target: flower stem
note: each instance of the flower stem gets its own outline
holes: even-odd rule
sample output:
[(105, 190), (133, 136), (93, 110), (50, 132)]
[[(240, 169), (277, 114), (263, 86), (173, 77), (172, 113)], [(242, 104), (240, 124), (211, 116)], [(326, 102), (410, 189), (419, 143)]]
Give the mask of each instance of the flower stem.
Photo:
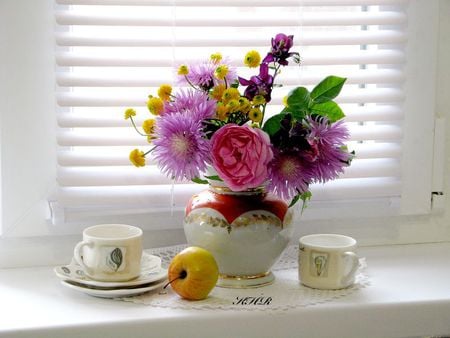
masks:
[(132, 116), (130, 118), (133, 126), (137, 133), (142, 136), (152, 136), (149, 134), (145, 134), (139, 131), (136, 125)]

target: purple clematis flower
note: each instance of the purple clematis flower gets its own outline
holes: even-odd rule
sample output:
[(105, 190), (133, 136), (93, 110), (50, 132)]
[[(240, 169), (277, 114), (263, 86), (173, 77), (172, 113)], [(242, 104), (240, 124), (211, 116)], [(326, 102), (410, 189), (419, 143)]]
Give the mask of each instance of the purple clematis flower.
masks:
[(282, 65), (286, 66), (288, 63), (287, 59), (294, 55), (298, 55), (298, 53), (288, 52), (293, 45), (293, 35), (288, 36), (282, 33), (278, 33), (271, 41), (272, 45), (272, 49), (262, 61), (264, 63), (277, 62)]
[(252, 76), (249, 80), (239, 77), (239, 83), (244, 86), (247, 86), (246, 91), (245, 89), (244, 95), (247, 99), (252, 100), (257, 95), (262, 95), (265, 99), (267, 103), (271, 101), (271, 93), (273, 85), (273, 80), (274, 80), (273, 76), (269, 74), (269, 68), (267, 63), (262, 63), (260, 66), (260, 73), (256, 76)]

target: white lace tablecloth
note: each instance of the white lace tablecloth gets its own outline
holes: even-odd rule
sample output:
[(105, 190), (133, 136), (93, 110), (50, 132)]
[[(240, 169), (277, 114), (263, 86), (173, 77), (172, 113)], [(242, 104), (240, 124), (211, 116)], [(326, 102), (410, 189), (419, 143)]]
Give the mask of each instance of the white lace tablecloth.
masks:
[[(345, 297), (370, 285), (369, 277), (364, 273), (365, 261), (361, 259), (362, 267), (357, 275), (355, 284), (348, 288), (340, 290), (322, 290), (314, 289), (301, 285), (298, 278), (298, 262), (297, 258), (298, 246), (292, 246), (288, 247), (272, 270), (276, 278), (273, 284), (259, 288), (247, 289), (214, 288), (207, 299), (199, 301), (190, 301), (180, 298), (170, 287), (136, 296), (116, 299), (156, 307), (168, 308), (204, 310), (263, 311), (287, 311), (294, 308), (312, 306)], [(174, 256), (187, 246), (185, 245), (174, 246), (152, 249), (146, 251), (161, 257), (163, 267), (167, 267)]]

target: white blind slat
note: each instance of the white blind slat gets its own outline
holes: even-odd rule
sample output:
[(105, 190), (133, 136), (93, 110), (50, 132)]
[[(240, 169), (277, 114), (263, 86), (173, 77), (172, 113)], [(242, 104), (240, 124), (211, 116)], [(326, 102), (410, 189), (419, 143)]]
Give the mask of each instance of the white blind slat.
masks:
[[(189, 63), (194, 62), (193, 58), (185, 56), (173, 59), (161, 57), (152, 52), (149, 52), (144, 49), (137, 54), (114, 55), (109, 52), (104, 52), (98, 51), (97, 54), (77, 52), (60, 52), (56, 54), (56, 61), (59, 66), (74, 67), (74, 66), (93, 67), (170, 67), (174, 64)], [(345, 53), (336, 51), (332, 54), (316, 53), (306, 52), (302, 53), (302, 66), (320, 65), (318, 66), (329, 65), (381, 64), (402, 64), (405, 60), (405, 56), (402, 51), (394, 50), (376, 50), (370, 51), (358, 50)], [(228, 55), (232, 58), (231, 64), (235, 66), (242, 66), (242, 55), (235, 52), (235, 55)]]
[[(322, 12), (316, 13), (312, 12), (299, 18), (298, 14), (294, 12), (287, 13), (282, 17), (273, 16), (269, 13), (251, 17), (231, 17), (215, 14), (207, 17), (198, 14), (195, 16), (185, 14), (181, 11), (177, 15), (176, 22), (176, 26), (201, 27), (270, 27), (274, 26), (285, 27), (300, 25), (305, 26), (368, 25), (388, 25), (403, 24), (406, 20), (405, 14), (396, 12), (336, 12), (326, 13)], [(170, 17), (161, 17), (157, 13), (150, 11), (144, 14), (139, 11), (127, 16), (116, 14), (101, 13), (97, 14), (74, 13), (60, 12), (55, 13), (56, 20), (59, 25), (81, 25), (134, 26), (169, 26), (173, 25), (173, 19)]]
[[(101, 154), (79, 150), (75, 151), (58, 151), (57, 158), (58, 164), (63, 167), (74, 167), (83, 166), (87, 167), (98, 166), (130, 166), (130, 163), (126, 155), (126, 151), (120, 153), (106, 154), (104, 150)], [(361, 143), (350, 145), (349, 149), (355, 151), (357, 155), (357, 159), (384, 158), (399, 158), (401, 154), (401, 147), (399, 143), (384, 143), (368, 144)], [(154, 163), (149, 159), (147, 163)]]
[[(167, 82), (167, 78), (161, 78), (157, 76), (151, 76), (151, 70), (144, 71), (140, 74), (121, 75), (101, 75), (101, 70), (96, 72), (91, 71), (89, 75), (73, 75), (69, 72), (59, 73), (57, 76), (57, 84), (62, 87), (157, 87), (162, 83)], [(358, 70), (349, 75), (346, 82), (348, 84), (389, 84), (402, 83), (404, 80), (404, 75), (402, 71), (395, 69), (381, 69), (379, 70)], [(311, 86), (316, 84), (322, 80), (326, 75), (320, 74), (321, 72), (296, 76), (295, 72), (290, 73), (290, 69), (286, 69), (278, 80), (286, 85), (296, 85)]]
[[(62, 112), (58, 114), (57, 118), (58, 126), (62, 128), (86, 128), (119, 127), (130, 128), (130, 122), (123, 119), (123, 108), (114, 108), (103, 110), (97, 110), (89, 106), (88, 111), (74, 113)], [(373, 107), (367, 106), (360, 106), (342, 107), (346, 115), (345, 120), (348, 122), (354, 122), (401, 121), (403, 117), (403, 112), (400, 105), (378, 105)], [(145, 113), (139, 114), (135, 120), (139, 127), (146, 118), (153, 118), (147, 114), (147, 108), (143, 106), (140, 110)], [(280, 105), (279, 110), (283, 109)]]
[[(62, 186), (97, 186), (138, 185), (171, 184), (172, 180), (160, 172), (156, 166), (149, 166), (145, 169), (141, 168), (138, 170), (131, 166), (116, 167), (112, 166), (110, 167), (71, 167), (73, 168), (61, 167), (58, 168), (58, 183)], [(346, 168), (342, 178), (386, 177), (399, 177), (400, 167), (398, 160), (392, 159), (355, 159), (350, 167)]]
[[(162, 0), (56, 0), (57, 3), (63, 5), (95, 5), (134, 6), (189, 6), (198, 7), (196, 6), (209, 7), (222, 7), (226, 6), (241, 7), (253, 7), (256, 5), (262, 7), (280, 7), (280, 0), (228, 0), (227, 2), (206, 0), (176, 0), (172, 1)], [(283, 5), (288, 6), (349, 6), (388, 5), (403, 4), (408, 0), (283, 0)]]
[[(82, 130), (72, 131), (68, 130), (60, 131), (57, 136), (57, 141), (60, 146), (130, 146), (134, 145), (144, 147), (149, 145), (144, 137), (142, 137), (128, 133), (113, 131), (109, 133), (104, 133), (100, 135), (97, 130), (87, 129), (89, 130)], [(349, 126), (350, 136), (350, 141), (388, 141), (401, 139), (402, 135), (402, 130), (400, 126), (392, 125), (374, 125), (369, 128), (362, 126)]]
[[(144, 106), (146, 101), (146, 93), (144, 92), (140, 95), (132, 93), (127, 96), (118, 97), (117, 95), (104, 93), (100, 94), (90, 94), (86, 93), (81, 95), (75, 93), (61, 92), (57, 94), (57, 102), (59, 106), (80, 107), (109, 107), (120, 106), (124, 107), (131, 106)], [(400, 102), (404, 100), (404, 94), (402, 90), (393, 88), (379, 88), (375, 89), (360, 89), (348, 91), (345, 88), (336, 100), (339, 103), (385, 103)], [(276, 105), (281, 105), (283, 99), (278, 94), (272, 99), (271, 104)], [(286, 88), (286, 93), (289, 91)]]
[[(147, 185), (145, 186), (126, 186), (84, 187), (63, 187), (59, 188), (59, 203), (63, 206), (71, 207), (73, 208), (86, 206), (93, 207), (97, 206), (136, 207), (156, 207), (154, 206), (170, 208), (171, 205), (172, 185)], [(312, 190), (315, 201), (329, 200), (330, 198), (347, 200), (359, 196), (362, 198), (372, 198), (394, 196), (400, 194), (401, 184), (397, 178), (373, 178), (359, 179), (361, 178), (331, 181), (328, 188), (321, 184), (313, 185)], [(177, 184), (174, 188), (174, 206), (184, 207), (187, 201), (193, 194), (205, 189), (205, 186), (196, 184)], [(361, 192), (361, 184), (368, 188)]]
[[(182, 47), (215, 47), (219, 46), (230, 47), (243, 47), (247, 48), (260, 47), (267, 47), (267, 37), (262, 37), (255, 36), (250, 38), (237, 36), (230, 37), (226, 36), (205, 37), (199, 36), (194, 38), (186, 36), (172, 40), (162, 38), (158, 36), (143, 36), (129, 35), (125, 37), (113, 36), (107, 34), (94, 36), (90, 34), (55, 33), (56, 42), (59, 46), (126, 47), (171, 47), (174, 45)], [(382, 30), (378, 31), (340, 31), (335, 34), (316, 32), (312, 32), (305, 36), (300, 36), (296, 38), (298, 46), (324, 46), (328, 45), (341, 46), (345, 45), (394, 44), (405, 42), (406, 38), (405, 34), (400, 31), (394, 30)]]

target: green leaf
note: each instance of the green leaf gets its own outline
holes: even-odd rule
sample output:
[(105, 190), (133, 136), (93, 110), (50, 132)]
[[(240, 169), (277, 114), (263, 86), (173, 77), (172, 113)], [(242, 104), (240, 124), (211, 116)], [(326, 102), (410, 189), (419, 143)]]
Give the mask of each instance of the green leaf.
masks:
[(312, 91), (310, 96), (312, 100), (316, 103), (321, 103), (330, 101), (336, 97), (340, 92), (347, 78), (343, 78), (335, 76), (328, 76), (317, 85)]
[(316, 114), (327, 117), (331, 123), (339, 120), (346, 116), (345, 115), (344, 113), (337, 103), (333, 101), (329, 101), (327, 102), (314, 104), (311, 108), (311, 113)]
[(206, 178), (210, 180), (223, 181), (218, 175), (215, 175), (211, 176), (203, 176)]
[(271, 137), (280, 130), (281, 126), (281, 120), (287, 115), (284, 113), (280, 113), (278, 114), (273, 116), (266, 121), (262, 129)]
[(304, 87), (297, 87), (289, 93), (287, 100), (288, 107), (291, 108), (292, 112), (305, 110), (309, 108), (312, 102), (310, 94), (308, 90)]
[(291, 201), (288, 207), (289, 208), (296, 204), (300, 198), (300, 194), (297, 194)]
[(310, 191), (307, 191), (300, 195), (300, 198), (303, 202), (302, 206), (301, 213), (302, 214), (307, 206), (307, 201), (311, 200), (312, 194)]
[(303, 193), (298, 193), (291, 201), (289, 205), (289, 208), (296, 204), (299, 200), (302, 200), (303, 202), (301, 212), (302, 214), (307, 205), (306, 202), (310, 200), (312, 196), (312, 193), (309, 191), (307, 191)]
[(194, 183), (203, 184), (208, 184), (208, 181), (207, 180), (203, 180), (197, 177), (191, 179)]

